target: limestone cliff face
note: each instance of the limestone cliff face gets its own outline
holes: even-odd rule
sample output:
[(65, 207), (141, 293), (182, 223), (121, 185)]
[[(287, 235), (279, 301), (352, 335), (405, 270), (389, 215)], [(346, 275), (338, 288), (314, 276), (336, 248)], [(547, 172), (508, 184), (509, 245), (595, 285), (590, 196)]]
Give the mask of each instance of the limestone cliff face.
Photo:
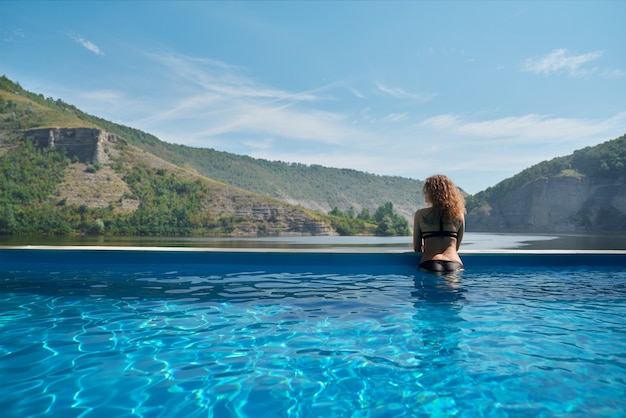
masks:
[[(67, 170), (65, 181), (57, 187), (54, 195), (56, 200), (63, 200), (69, 204), (79, 205), (84, 204), (92, 208), (105, 208), (113, 205), (117, 213), (131, 213), (137, 210), (141, 202), (134, 196), (121, 175), (113, 170), (109, 164), (109, 156), (119, 155), (114, 144), (119, 143), (127, 144), (124, 139), (99, 129), (85, 128), (44, 128), (29, 130), (23, 134), (27, 137), (34, 138), (40, 147), (61, 148), (65, 149), (69, 157), (78, 161)], [(204, 178), (211, 183), (211, 193), (205, 205), (204, 214), (208, 219), (228, 221), (230, 216), (233, 220), (229, 234), (235, 236), (249, 236), (287, 234), (310, 235), (337, 235), (336, 231), (328, 225), (295, 206), (238, 189)], [(197, 175), (166, 162), (155, 156), (144, 152), (140, 152), (133, 147), (127, 147), (125, 151), (129, 160), (134, 162), (141, 161), (147, 165), (165, 170), (182, 178), (197, 178)], [(86, 172), (83, 165), (98, 163), (103, 166), (95, 172)]]
[(114, 143), (121, 140), (119, 137), (96, 128), (43, 128), (30, 130), (25, 133), (26, 136), (33, 137), (41, 147), (55, 147), (65, 149), (70, 158), (76, 158), (83, 163), (107, 163), (108, 157), (104, 150), (105, 146), (105, 142)]
[(237, 214), (248, 221), (240, 224), (237, 228), (246, 234), (304, 234), (316, 236), (321, 236), (338, 235), (335, 231), (323, 222), (311, 218), (301, 211), (287, 205), (259, 202), (248, 205), (239, 206), (236, 210)]
[(618, 179), (607, 179), (571, 176), (553, 176), (540, 178), (508, 193), (500, 199), (494, 200), (467, 215), (467, 231), (484, 232), (532, 232), (536, 233), (601, 232), (626, 232), (626, 190), (623, 177)]
[(232, 189), (219, 190), (214, 188), (215, 192), (212, 196), (208, 205), (212, 210), (206, 215), (210, 218), (219, 218), (229, 214), (237, 219), (236, 227), (230, 235), (254, 236), (259, 235), (294, 234), (301, 235), (326, 236), (338, 235), (336, 231), (325, 223), (313, 218), (295, 206), (285, 204), (281, 202), (272, 200), (260, 200), (252, 198), (247, 194), (233, 194)]

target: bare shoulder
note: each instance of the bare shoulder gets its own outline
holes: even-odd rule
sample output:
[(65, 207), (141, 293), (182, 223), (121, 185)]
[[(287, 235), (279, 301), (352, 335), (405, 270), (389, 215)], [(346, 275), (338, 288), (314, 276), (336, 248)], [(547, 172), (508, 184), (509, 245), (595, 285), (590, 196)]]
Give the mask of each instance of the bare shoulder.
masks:
[(425, 214), (426, 215), (430, 208), (421, 208), (423, 209), (418, 209), (415, 213), (414, 217), (416, 218), (414, 219), (419, 219), (424, 218)]
[(420, 223), (426, 226), (429, 226), (434, 225), (436, 220), (433, 214), (432, 208), (423, 208), (416, 211), (415, 216), (415, 221)]
[(460, 217), (462, 218), (455, 219), (449, 222), (448, 221), (448, 225), (452, 225), (457, 232), (461, 232), (462, 233), (465, 227), (464, 217)]

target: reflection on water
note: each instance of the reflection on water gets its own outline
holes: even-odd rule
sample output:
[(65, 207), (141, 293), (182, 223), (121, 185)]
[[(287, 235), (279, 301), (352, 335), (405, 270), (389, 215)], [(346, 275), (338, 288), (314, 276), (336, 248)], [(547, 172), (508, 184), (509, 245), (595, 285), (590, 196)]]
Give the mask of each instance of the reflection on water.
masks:
[(562, 250), (626, 250), (626, 235), (600, 235), (582, 234), (580, 235), (571, 235), (555, 236), (550, 240), (537, 240), (529, 244), (529, 249), (540, 250), (551, 250), (555, 249)]
[[(407, 251), (412, 251), (412, 240), (411, 236), (395, 237), (388, 237), (300, 236), (261, 237), (239, 238), (182, 237), (71, 236), (54, 237), (34, 236), (0, 236), (0, 246), (48, 245), (73, 246), (119, 246), (164, 247), (217, 248), (274, 248), (281, 249), (360, 248)], [(626, 250), (626, 235), (603, 235), (581, 234), (562, 235), (530, 234), (505, 234), (475, 233), (467, 232), (461, 250), (492, 250), (515, 249), (540, 250)]]
[(452, 304), (464, 301), (464, 294), (465, 290), (462, 286), (462, 272), (445, 275), (436, 274), (418, 271), (414, 278), (414, 283), (415, 289), (411, 294), (416, 297), (421, 301), (431, 304), (436, 304), (440, 303), (447, 304)]
[[(410, 294), (414, 299), (415, 314), (413, 315), (414, 331), (421, 340), (420, 361), (424, 368), (423, 380), (426, 381), (436, 375), (440, 380), (442, 375), (449, 376), (459, 376), (463, 374), (459, 367), (462, 362), (458, 361), (459, 342), (462, 337), (462, 331), (460, 325), (463, 321), (461, 314), (465, 300), (461, 273), (443, 275), (417, 271), (413, 279), (414, 289)], [(432, 385), (441, 384), (433, 380)]]

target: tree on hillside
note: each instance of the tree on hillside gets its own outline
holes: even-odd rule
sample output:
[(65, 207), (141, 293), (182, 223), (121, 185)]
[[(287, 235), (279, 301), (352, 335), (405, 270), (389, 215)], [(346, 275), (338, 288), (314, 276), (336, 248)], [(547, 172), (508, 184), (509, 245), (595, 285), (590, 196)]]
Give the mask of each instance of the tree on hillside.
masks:
[(392, 202), (386, 202), (377, 209), (374, 215), (374, 219), (378, 225), (376, 229), (376, 235), (391, 236), (403, 236), (410, 235), (410, 231), (408, 221), (403, 217), (394, 211)]

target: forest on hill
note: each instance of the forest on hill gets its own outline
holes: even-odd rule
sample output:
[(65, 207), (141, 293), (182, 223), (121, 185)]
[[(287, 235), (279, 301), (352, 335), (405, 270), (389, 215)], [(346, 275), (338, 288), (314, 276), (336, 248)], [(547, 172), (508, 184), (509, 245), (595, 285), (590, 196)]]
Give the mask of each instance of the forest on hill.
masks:
[[(71, 105), (23, 90), (18, 84), (1, 76), (0, 84), (0, 233), (65, 233), (260, 235), (287, 233), (408, 235), (410, 231), (407, 219), (396, 212), (393, 203), (371, 189), (369, 198), (347, 193), (348, 198), (336, 190), (352, 189), (356, 178), (364, 185), (394, 179), (356, 172), (269, 162), (210, 150), (202, 150), (164, 143), (151, 135), (88, 115)], [(117, 135), (118, 140), (103, 145), (107, 163), (79, 161), (61, 147), (41, 147), (27, 134), (34, 128), (69, 127), (65, 135), (78, 135), (70, 129), (103, 130)], [(326, 214), (307, 209), (292, 196), (284, 193), (279, 201), (274, 190), (300, 190), (307, 187), (303, 183), (293, 186), (293, 170), (315, 170), (320, 174), (310, 176), (336, 200), (308, 201), (313, 210), (335, 204)], [(222, 174), (211, 176), (207, 167), (222, 167)], [(338, 171), (349, 174), (340, 180), (334, 176)], [(273, 185), (274, 189), (265, 187), (265, 183)]]
[(619, 233), (626, 232), (626, 136), (622, 136), (597, 145), (578, 150), (571, 154), (542, 162), (526, 169), (514, 176), (467, 199), (468, 219), (468, 227), (476, 231), (503, 232), (574, 232)]
[(401, 215), (412, 221), (412, 216), (416, 209), (425, 206), (422, 190), (423, 181), (396, 176), (384, 176), (354, 170), (259, 159), (205, 148), (197, 148), (164, 142), (152, 135), (133, 128), (117, 124), (85, 113), (60, 99), (46, 98), (42, 95), (31, 93), (5, 77), (0, 77), (0, 90), (17, 93), (29, 102), (21, 113), (17, 112), (14, 118), (3, 123), (5, 129), (27, 129), (35, 127), (68, 126), (94, 126), (122, 137), (131, 144), (175, 165), (196, 171), (203, 176), (246, 190), (310, 209), (326, 213), (336, 208), (344, 212), (367, 210), (371, 213), (387, 202), (391, 202), (395, 210)]
[(467, 205), (468, 213), (472, 211), (489, 201), (500, 199), (512, 191), (518, 189), (535, 180), (551, 176), (564, 176), (615, 179), (624, 178), (626, 174), (626, 135), (592, 147), (587, 147), (576, 151), (572, 154), (541, 162), (522, 171), (516, 175), (468, 198)]
[[(0, 77), (0, 170), (4, 177), (0, 181), (0, 233), (42, 231), (64, 233), (71, 231), (130, 234), (276, 234), (283, 233), (408, 235), (414, 209), (426, 206), (422, 193), (423, 181), (391, 176), (383, 176), (352, 170), (257, 159), (210, 149), (203, 149), (167, 143), (150, 134), (90, 115), (65, 102), (26, 91), (6, 77)], [(626, 190), (625, 186), (626, 140), (622, 137), (535, 165), (473, 196), (467, 196), (467, 226), (469, 231), (500, 232), (626, 232)], [(100, 129), (121, 138), (106, 148), (112, 160), (105, 164), (87, 164), (75, 161), (61, 150), (41, 149), (27, 143), (25, 133), (34, 128)], [(78, 203), (78, 193), (90, 197), (82, 204)]]

